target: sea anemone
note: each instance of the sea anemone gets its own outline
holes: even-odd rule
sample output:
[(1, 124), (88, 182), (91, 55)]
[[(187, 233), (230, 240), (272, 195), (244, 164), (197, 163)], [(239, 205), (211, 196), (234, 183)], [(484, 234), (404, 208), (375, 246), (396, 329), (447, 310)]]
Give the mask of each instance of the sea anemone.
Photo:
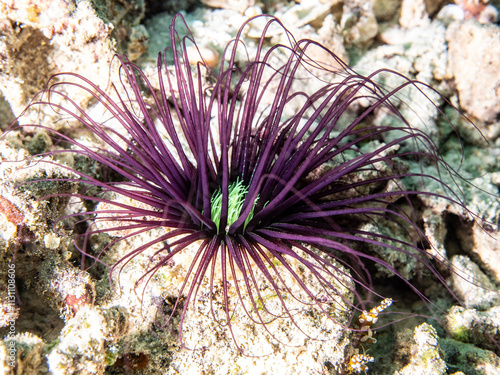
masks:
[[(89, 229), (76, 235), (75, 243), (84, 256), (102, 263), (102, 256), (113, 244), (162, 227), (163, 233), (126, 254), (110, 266), (110, 280), (135, 258), (153, 248), (150, 267), (138, 282), (148, 282), (158, 270), (176, 260), (183, 251), (196, 243), (186, 275), (164, 325), (178, 315), (179, 342), (183, 343), (183, 325), (205, 279), (209, 279), (210, 304), (217, 284), (223, 311), (212, 311), (213, 318), (229, 330), (238, 346), (232, 323), (233, 309), (242, 308), (252, 323), (265, 327), (273, 321), (285, 318), (301, 330), (292, 301), (299, 301), (305, 310), (314, 308), (335, 321), (333, 310), (364, 309), (369, 298), (384, 299), (373, 287), (371, 274), (375, 266), (397, 276), (425, 301), (426, 297), (379, 251), (386, 248), (424, 265), (440, 282), (445, 281), (434, 266), (437, 261), (425, 252), (429, 245), (416, 218), (416, 203), (420, 194), (442, 198), (465, 209), (459, 188), (450, 186), (459, 175), (444, 161), (424, 127), (413, 127), (399, 111), (400, 97), (408, 86), (425, 96), (434, 89), (389, 70), (379, 70), (368, 76), (357, 74), (325, 47), (310, 39), (296, 40), (276, 18), (268, 18), (253, 55), (242, 42), (243, 31), (253, 20), (247, 21), (223, 52), (219, 68), (213, 69), (202, 61), (192, 66), (187, 51), (197, 47), (189, 30), (182, 36), (177, 28), (185, 21), (177, 15), (170, 28), (170, 45), (158, 56), (157, 77), (149, 77), (124, 56), (118, 56), (120, 83), (107, 90), (79, 75), (68, 73), (52, 76), (45, 90), (35, 97), (30, 106), (58, 112), (62, 120), (73, 121), (98, 141), (97, 147), (43, 125), (31, 125), (45, 130), (57, 145), (70, 145), (66, 149), (49, 152), (54, 157), (67, 152), (86, 157), (101, 168), (102, 177), (67, 167), (79, 176), (71, 181), (82, 184), (81, 193), (73, 197), (86, 201), (88, 210), (67, 215), (59, 220), (84, 217)], [(83, 109), (65, 92), (67, 84), (92, 94), (94, 106), (104, 110), (104, 116)], [(94, 234), (122, 235), (94, 254), (86, 246)], [(402, 85), (389, 89), (376, 82), (384, 73), (401, 77)], [(269, 45), (269, 32), (280, 33), (282, 43)], [(380, 116), (393, 119), (389, 126), (379, 121)], [(354, 300), (340, 291), (341, 286), (351, 291)], [(275, 295), (272, 304), (266, 296)]]

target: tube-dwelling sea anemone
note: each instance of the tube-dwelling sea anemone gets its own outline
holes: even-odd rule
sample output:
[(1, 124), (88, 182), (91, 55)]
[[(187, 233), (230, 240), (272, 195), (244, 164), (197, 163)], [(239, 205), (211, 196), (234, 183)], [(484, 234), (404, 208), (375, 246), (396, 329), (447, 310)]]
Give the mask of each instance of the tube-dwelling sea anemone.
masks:
[[(233, 332), (232, 317), (235, 309), (243, 309), (250, 322), (266, 328), (274, 320), (286, 319), (302, 330), (292, 301), (302, 302), (304, 310), (314, 307), (334, 321), (334, 310), (363, 309), (370, 295), (383, 299), (372, 286), (370, 271), (375, 265), (401, 278), (420, 298), (427, 298), (382, 256), (379, 249), (389, 249), (421, 263), (438, 281), (445, 281), (434, 266), (437, 261), (425, 252), (429, 245), (414, 215), (416, 198), (422, 194), (442, 198), (465, 209), (458, 187), (449, 185), (459, 176), (442, 158), (433, 140), (420, 128), (412, 126), (400, 112), (398, 96), (409, 86), (423, 94), (436, 91), (424, 84), (401, 76), (402, 84), (389, 90), (376, 82), (380, 75), (399, 73), (382, 69), (368, 76), (357, 74), (325, 47), (310, 39), (296, 40), (277, 19), (269, 17), (252, 56), (241, 40), (250, 19), (223, 52), (219, 68), (212, 69), (201, 61), (195, 66), (189, 64), (188, 50), (197, 46), (189, 30), (182, 36), (175, 25), (185, 21), (177, 15), (170, 28), (170, 45), (158, 56), (157, 75), (153, 80), (124, 56), (118, 56), (120, 83), (108, 92), (86, 78), (68, 73), (54, 76), (30, 105), (60, 112), (62, 119), (73, 119), (101, 143), (99, 147), (90, 146), (63, 133), (41, 125), (60, 144), (68, 143), (71, 147), (51, 154), (70, 152), (90, 158), (108, 172), (107, 180), (75, 170), (83, 187), (77, 198), (97, 203), (91, 209), (61, 218), (84, 216), (89, 223), (87, 232), (77, 235), (75, 242), (84, 255), (98, 261), (112, 244), (163, 227), (164, 233), (128, 253), (111, 266), (111, 278), (125, 268), (134, 257), (159, 245), (151, 254), (152, 264), (138, 282), (148, 282), (155, 273), (193, 244), (197, 245), (167, 323), (177, 314), (180, 340), (183, 344), (183, 326), (204, 280), (208, 279), (210, 291), (220, 284), (222, 311), (212, 311), (214, 318), (229, 331), (238, 347), (238, 336)], [(67, 84), (89, 92), (106, 114), (99, 118), (83, 110), (64, 92)], [(123, 233), (97, 254), (91, 253), (82, 245), (96, 233)], [(282, 44), (269, 45), (269, 31), (280, 29)], [(391, 116), (399, 125), (377, 123), (377, 115)], [(404, 235), (387, 235), (380, 227), (388, 226)], [(352, 291), (354, 301), (338, 290), (341, 286)], [(440, 188), (433, 191), (425, 190), (428, 182)], [(293, 292), (293, 284), (300, 286), (301, 294)], [(276, 297), (272, 303), (266, 297), (270, 292)], [(422, 166), (409, 170), (409, 162)], [(432, 166), (437, 175), (426, 173)], [(312, 56), (324, 56), (322, 62)], [(284, 341), (270, 330), (270, 335)]]

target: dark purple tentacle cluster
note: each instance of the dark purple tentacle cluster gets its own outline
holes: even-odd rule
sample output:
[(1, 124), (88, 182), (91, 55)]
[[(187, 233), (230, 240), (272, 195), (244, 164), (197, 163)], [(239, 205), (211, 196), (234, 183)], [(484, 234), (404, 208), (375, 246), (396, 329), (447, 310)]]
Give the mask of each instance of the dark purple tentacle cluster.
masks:
[[(255, 56), (244, 63), (237, 61), (237, 52), (243, 49), (242, 35), (245, 25), (226, 49), (218, 71), (212, 71), (200, 63), (196, 66), (189, 65), (186, 46), (195, 44), (192, 35), (179, 36), (174, 23), (184, 21), (178, 15), (170, 28), (170, 45), (158, 58), (158, 86), (154, 86), (142, 71), (124, 57), (118, 57), (120, 82), (111, 95), (84, 77), (68, 74), (78, 82), (57, 81), (63, 76), (56, 75), (30, 106), (47, 106), (76, 120), (99, 140), (101, 147), (93, 148), (50, 129), (52, 135), (72, 145), (71, 152), (89, 157), (121, 178), (120, 182), (103, 181), (78, 171), (74, 180), (99, 189), (93, 196), (82, 192), (81, 198), (105, 203), (107, 207), (83, 213), (87, 220), (116, 222), (113, 227), (93, 228), (78, 237), (121, 230), (127, 233), (107, 246), (155, 228), (168, 228), (165, 234), (131, 251), (111, 266), (112, 273), (125, 267), (131, 259), (158, 243), (169, 242), (154, 254), (163, 256), (140, 280), (146, 280), (195, 241), (200, 244), (187, 273), (174, 309), (181, 308), (180, 297), (184, 298), (180, 322), (180, 332), (189, 307), (195, 299), (203, 278), (208, 277), (212, 289), (216, 272), (221, 274), (225, 306), (225, 324), (231, 329), (231, 308), (229, 287), (234, 289), (250, 320), (263, 325), (273, 318), (294, 318), (281, 294), (289, 288), (275, 266), (283, 265), (309, 298), (304, 304), (317, 306), (327, 314), (323, 303), (345, 298), (335, 291), (337, 281), (350, 289), (361, 303), (363, 290), (372, 292), (368, 265), (377, 264), (402, 277), (387, 261), (366, 250), (367, 246), (388, 248), (406, 253), (424, 264), (442, 281), (420, 244), (425, 236), (409, 214), (394, 202), (402, 200), (412, 206), (412, 199), (419, 194), (434, 195), (464, 207), (460, 196), (443, 183), (442, 193), (406, 189), (403, 180), (409, 177), (419, 178), (423, 181), (441, 181), (439, 176), (408, 172), (404, 167), (405, 160), (424, 160), (435, 165), (439, 171), (455, 177), (455, 172), (442, 160), (432, 139), (422, 131), (411, 127), (399, 111), (394, 98), (408, 85), (423, 91), (431, 88), (422, 83), (408, 79), (398, 88), (388, 91), (376, 83), (377, 75), (391, 71), (378, 71), (367, 77), (359, 75), (350, 69), (331, 52), (312, 40), (295, 41), (281, 25), (291, 44), (265, 47), (267, 29), (281, 23), (272, 17), (263, 31)], [(89, 92), (119, 127), (113, 127), (82, 110), (65, 94), (64, 85), (73, 85)], [(406, 240), (360, 230), (359, 224), (381, 219), (394, 223), (407, 234)], [(228, 222), (230, 185), (240, 180), (248, 190), (239, 216), (234, 222)], [(280, 316), (267, 309), (256, 278), (257, 272), (265, 278), (284, 306)], [(325, 292), (323, 296), (316, 295), (291, 264), (296, 261), (307, 269)], [(399, 126), (374, 125), (369, 118), (382, 107), (399, 121)], [(329, 54), (336, 68), (310, 59), (308, 52), (315, 47)], [(320, 87), (309, 92), (295, 90), (299, 81), (321, 83)], [(131, 205), (110, 199), (108, 193), (130, 198), (138, 204)], [(363, 153), (360, 146), (374, 140), (380, 141), (373, 151)], [(212, 207), (212, 198), (219, 189), (222, 195), (221, 207)], [(220, 210), (220, 232), (212, 219), (214, 209)], [(54, 96), (62, 96), (69, 105), (55, 104)], [(380, 142), (390, 132), (398, 135), (393, 141)], [(355, 287), (347, 285), (342, 281), (347, 276), (353, 279)], [(348, 275), (338, 262), (351, 269), (352, 276)], [(415, 292), (425, 298), (421, 292), (405, 280)], [(101, 254), (86, 254), (99, 261)], [(391, 150), (405, 144), (402, 152)], [(254, 218), (244, 223), (251, 212)], [(248, 295), (251, 303), (242, 303)], [(345, 121), (346, 113), (353, 119)]]

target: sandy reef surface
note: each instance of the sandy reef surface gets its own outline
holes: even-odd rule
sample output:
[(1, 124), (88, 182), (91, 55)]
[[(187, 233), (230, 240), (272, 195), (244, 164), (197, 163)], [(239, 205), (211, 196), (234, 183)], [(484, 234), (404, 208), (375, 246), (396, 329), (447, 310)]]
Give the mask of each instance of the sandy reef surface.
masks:
[[(483, 227), (469, 220), (460, 209), (431, 198), (422, 197), (421, 222), (435, 255), (448, 259), (459, 272), (447, 275), (446, 283), (464, 304), (452, 306), (441, 288), (421, 282), (418, 265), (398, 258), (399, 254), (386, 253), (400, 273), (422, 287), (431, 300), (448, 312), (439, 320), (409, 319), (382, 329), (368, 351), (376, 359), (369, 365), (371, 374), (500, 374), (500, 218), (500, 51), (499, 0), (473, 0), (437, 1), (411, 0), (302, 0), (297, 2), (241, 0), (157, 1), (135, 0), (0, 0), (0, 131), (4, 131), (18, 115), (22, 124), (43, 124), (85, 140), (86, 135), (71, 132), (71, 124), (52, 111), (23, 110), (52, 75), (62, 72), (81, 74), (104, 89), (108, 87), (115, 52), (127, 54), (147, 75), (155, 73), (157, 53), (165, 47), (173, 14), (181, 11), (207, 62), (217, 64), (224, 49), (247, 18), (263, 13), (276, 15), (296, 38), (310, 38), (321, 42), (360, 73), (367, 74), (385, 67), (433, 86), (469, 117), (483, 135), (452, 111), (441, 97), (432, 97), (454, 121), (454, 128), (439, 121), (439, 112), (411, 91), (404, 100), (411, 105), (404, 116), (415, 117), (443, 147), (444, 159), (481, 189), (463, 185), (467, 206), (485, 221)], [(213, 321), (208, 296), (201, 295), (199, 304), (186, 319), (186, 345), (198, 350), (181, 349), (175, 327), (158, 330), (151, 328), (163, 303), (176, 294), (192, 258), (193, 249), (185, 249), (174, 266), (162, 268), (146, 287), (134, 284), (151, 264), (146, 253), (134, 258), (114, 280), (115, 289), (111, 289), (105, 266), (81, 272), (70, 230), (53, 227), (58, 218), (79, 208), (72, 199), (63, 196), (41, 199), (52, 194), (77, 194), (77, 185), (69, 181), (21, 183), (41, 179), (76, 179), (70, 169), (25, 158), (57, 148), (45, 132), (27, 128), (27, 132), (11, 134), (0, 140), (0, 339), (0, 374), (279, 374), (335, 374), (353, 353), (352, 334), (313, 308), (296, 318), (318, 341), (296, 332), (281, 318), (272, 329), (285, 335), (291, 346), (277, 346), (264, 330), (247, 325), (243, 311), (232, 317), (242, 346), (256, 352), (256, 357), (240, 355), (229, 333)], [(390, 308), (424, 315), (428, 312), (420, 299), (406, 299), (388, 275), (377, 275), (381, 292), (399, 301)], [(102, 258), (109, 264), (162, 233), (153, 231), (132, 239), (117, 242)], [(56, 162), (89, 173), (100, 173), (95, 163), (71, 156)], [(79, 107), (92, 111), (92, 96), (77, 90), (67, 93)], [(244, 36), (250, 52), (263, 24), (255, 21)], [(93, 237), (90, 247), (97, 252), (111, 241), (107, 235)], [(348, 309), (331, 311), (338, 321), (348, 324), (350, 315)], [(464, 142), (447, 141), (456, 131)], [(399, 84), (389, 76), (384, 83), (389, 87)], [(13, 303), (13, 284), (21, 303)], [(269, 43), (280, 41), (277, 33)], [(222, 309), (221, 300), (213, 302)]]

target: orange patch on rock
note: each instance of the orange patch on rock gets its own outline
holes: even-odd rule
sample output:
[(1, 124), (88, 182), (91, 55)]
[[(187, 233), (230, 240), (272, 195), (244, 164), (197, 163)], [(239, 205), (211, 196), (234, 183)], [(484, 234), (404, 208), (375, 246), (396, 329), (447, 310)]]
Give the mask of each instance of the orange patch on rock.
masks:
[(0, 197), (0, 213), (4, 214), (9, 222), (15, 225), (20, 225), (24, 223), (24, 218), (23, 216), (16, 206), (6, 199), (1, 196)]

